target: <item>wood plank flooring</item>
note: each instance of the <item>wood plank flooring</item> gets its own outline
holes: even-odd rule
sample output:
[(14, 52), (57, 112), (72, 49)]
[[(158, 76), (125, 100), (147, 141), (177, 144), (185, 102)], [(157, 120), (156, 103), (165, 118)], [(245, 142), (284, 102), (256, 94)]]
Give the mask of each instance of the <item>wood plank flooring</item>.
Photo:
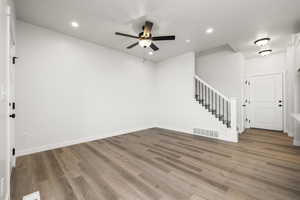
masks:
[(300, 148), (292, 146), (292, 139), (282, 133), (251, 129), (242, 134), (238, 144), (224, 142), (206, 138), (155, 128), (110, 138), (25, 156), (18, 158), (14, 179), (13, 200), (21, 200), (23, 195), (39, 190), (42, 200), (238, 200), (242, 199), (273, 200), (279, 200), (300, 199)]

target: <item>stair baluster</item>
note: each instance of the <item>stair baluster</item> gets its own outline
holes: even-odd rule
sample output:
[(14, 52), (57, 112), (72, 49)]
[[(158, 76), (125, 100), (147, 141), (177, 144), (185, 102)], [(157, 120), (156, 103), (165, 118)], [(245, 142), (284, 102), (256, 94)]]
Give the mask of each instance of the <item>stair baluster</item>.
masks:
[(218, 110), (217, 101), (217, 96), (218, 98), (217, 93), (215, 93), (215, 115), (217, 118), (217, 108)]
[(203, 106), (205, 102), (203, 101), (205, 101), (204, 96), (205, 98), (205, 86), (203, 83), (201, 87), (202, 99), (202, 106)]
[(210, 112), (223, 124), (229, 128), (236, 125), (236, 100), (227, 98), (218, 91), (209, 85), (199, 78), (200, 77), (195, 76), (195, 99), (206, 109)]
[(198, 82), (199, 82), (196, 78), (195, 81), (195, 97), (198, 102)]

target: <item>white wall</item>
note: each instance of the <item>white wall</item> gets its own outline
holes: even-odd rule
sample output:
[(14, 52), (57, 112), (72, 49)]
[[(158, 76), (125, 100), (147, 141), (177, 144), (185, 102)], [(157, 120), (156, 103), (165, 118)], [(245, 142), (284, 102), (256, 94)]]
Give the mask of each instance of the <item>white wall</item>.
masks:
[(234, 53), (230, 51), (220, 51), (210, 54), (196, 57), (196, 74), (205, 81), (213, 87), (217, 89), (227, 97), (233, 97), (237, 98), (237, 102), (238, 114), (237, 113), (238, 122), (237, 122), (239, 130), (242, 130), (243, 125), (242, 122), (242, 110), (241, 105), (243, 88), (242, 83), (244, 71), (244, 57), (239, 53)]
[(256, 57), (251, 59), (247, 59), (245, 62), (245, 75), (248, 76), (252, 76), (260, 74), (276, 73), (285, 71), (286, 70), (285, 57), (285, 52), (281, 52), (283, 53), (272, 54), (268, 56), (262, 57)]
[(23, 154), (87, 140), (106, 137), (135, 130), (154, 127), (154, 107), (154, 83), (155, 71), (154, 64), (149, 62), (143, 63), (141, 59), (126, 54), (102, 47), (35, 26), (18, 21), (17, 26), (17, 37), (18, 41), (17, 54), (20, 58), (16, 70), (16, 87), (17, 115), (16, 126), (17, 138), (16, 142), (18, 154)]
[(217, 131), (220, 133), (220, 139), (231, 141), (237, 141), (236, 134), (229, 133), (227, 128), (223, 125), (197, 102), (194, 97), (194, 86), (195, 64), (195, 53), (186, 53), (186, 54), (158, 63), (157, 68), (157, 80), (156, 84), (157, 88), (158, 104), (158, 123), (159, 127), (180, 131), (188, 133), (192, 133), (194, 128), (198, 128)]

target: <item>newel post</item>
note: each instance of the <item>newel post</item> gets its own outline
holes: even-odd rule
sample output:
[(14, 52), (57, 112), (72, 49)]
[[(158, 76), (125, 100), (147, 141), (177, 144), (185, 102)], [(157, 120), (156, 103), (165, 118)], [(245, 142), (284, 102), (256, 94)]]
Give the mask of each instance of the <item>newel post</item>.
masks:
[(231, 116), (231, 125), (232, 133), (237, 135), (234, 136), (234, 139), (235, 137), (237, 141), (238, 140), (237, 137), (238, 139), (237, 124), (237, 99), (235, 98), (230, 98), (230, 103), (231, 107), (230, 105), (231, 111), (230, 110)]

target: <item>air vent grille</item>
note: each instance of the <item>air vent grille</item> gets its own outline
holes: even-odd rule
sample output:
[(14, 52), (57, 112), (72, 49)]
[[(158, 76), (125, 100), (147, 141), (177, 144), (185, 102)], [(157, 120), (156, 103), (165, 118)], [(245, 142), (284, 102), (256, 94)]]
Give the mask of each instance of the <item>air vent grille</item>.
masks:
[(213, 130), (208, 130), (204, 129), (194, 128), (193, 131), (194, 134), (196, 135), (208, 137), (217, 138), (219, 137), (219, 133), (217, 131)]

